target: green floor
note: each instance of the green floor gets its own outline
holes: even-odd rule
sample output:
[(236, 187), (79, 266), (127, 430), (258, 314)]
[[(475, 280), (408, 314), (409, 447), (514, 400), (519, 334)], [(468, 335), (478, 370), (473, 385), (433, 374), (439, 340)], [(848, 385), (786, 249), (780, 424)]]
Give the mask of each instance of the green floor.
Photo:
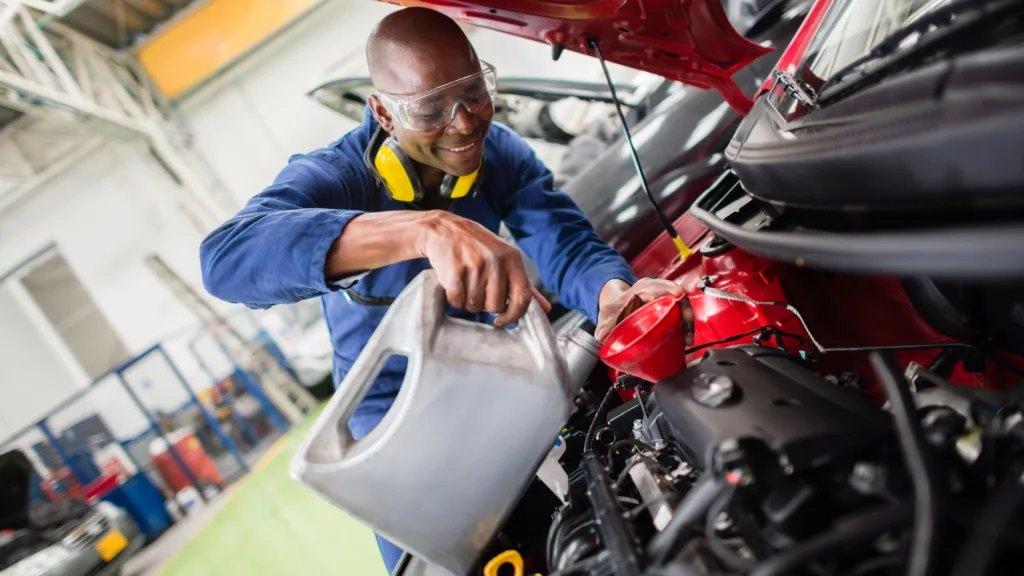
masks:
[(312, 422), (312, 417), (306, 424), (291, 431), (276, 454), (270, 456), (264, 467), (252, 473), (237, 486), (222, 509), (162, 571), (160, 576), (222, 576), (226, 575), (267, 576), (309, 576), (332, 575), (357, 576), (385, 576), (386, 572), (371, 532), (357, 521), (323, 501), (288, 476), (289, 461)]

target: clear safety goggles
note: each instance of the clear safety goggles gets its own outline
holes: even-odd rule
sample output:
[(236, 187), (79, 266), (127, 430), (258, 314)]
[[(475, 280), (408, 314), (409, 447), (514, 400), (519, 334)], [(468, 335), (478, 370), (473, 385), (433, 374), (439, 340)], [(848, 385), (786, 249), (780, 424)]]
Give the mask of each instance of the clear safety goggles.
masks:
[(400, 96), (378, 92), (378, 96), (391, 113), (406, 129), (414, 131), (431, 131), (443, 128), (452, 122), (460, 105), (471, 113), (479, 114), (492, 104), (497, 88), (496, 70), (489, 63), (482, 62), (481, 71), (427, 91), (409, 96)]

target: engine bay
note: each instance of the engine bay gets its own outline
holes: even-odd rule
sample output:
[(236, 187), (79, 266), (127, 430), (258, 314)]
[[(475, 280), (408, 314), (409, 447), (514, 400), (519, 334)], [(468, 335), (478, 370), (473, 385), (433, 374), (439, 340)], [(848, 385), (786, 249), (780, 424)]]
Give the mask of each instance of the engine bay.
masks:
[(556, 441), (558, 462), (569, 483), (564, 495), (535, 478), (479, 565), (479, 573), (491, 576), (510, 552), (522, 559), (524, 574), (569, 575), (725, 575), (1016, 574), (1024, 553), (1024, 529), (1016, 512), (1024, 497), (1024, 418), (1012, 386), (1021, 379), (1021, 358), (1004, 350), (1004, 336), (994, 328), (963, 341), (947, 336), (922, 319), (902, 282), (889, 278), (831, 274), (765, 260), (736, 248), (685, 216), (679, 234), (701, 248), (683, 263), (670, 257), (671, 247), (653, 245), (633, 263), (640, 273), (678, 280), (690, 295), (697, 337), (683, 371), (654, 383), (598, 366), (575, 401), (577, 408)]

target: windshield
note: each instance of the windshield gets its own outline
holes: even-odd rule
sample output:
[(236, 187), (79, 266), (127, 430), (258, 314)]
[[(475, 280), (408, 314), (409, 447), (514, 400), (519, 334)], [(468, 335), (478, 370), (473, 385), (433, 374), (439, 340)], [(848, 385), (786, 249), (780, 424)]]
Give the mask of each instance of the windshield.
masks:
[(797, 73), (800, 80), (816, 89), (840, 70), (866, 55), (882, 41), (899, 29), (940, 7), (949, 4), (951, 0), (835, 0), (808, 49), (807, 54)]

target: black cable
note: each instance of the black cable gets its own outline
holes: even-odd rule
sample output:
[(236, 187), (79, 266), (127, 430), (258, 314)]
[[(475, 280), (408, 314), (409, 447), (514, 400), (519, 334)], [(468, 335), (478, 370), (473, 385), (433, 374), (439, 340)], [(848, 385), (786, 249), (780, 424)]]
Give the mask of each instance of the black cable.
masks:
[[(587, 42), (588, 46), (594, 50), (603, 70), (614, 106), (619, 118), (621, 127), (630, 151), (634, 167), (640, 179), (641, 186), (647, 197), (659, 221), (666, 232), (682, 253), (685, 247), (679, 239), (677, 231), (661, 209), (651, 190), (632, 139), (628, 124), (624, 114), (605, 60), (596, 39), (590, 38)], [(687, 254), (683, 253), (684, 259)]]
[(583, 453), (586, 454), (590, 452), (592, 447), (592, 442), (598, 422), (604, 411), (606, 405), (614, 394), (617, 388), (616, 384), (610, 386), (598, 407), (589, 427), (585, 440), (583, 449)]
[(640, 455), (639, 457), (628, 464), (619, 475), (614, 482), (613, 487), (616, 491), (620, 490), (629, 473), (633, 468), (647, 460), (646, 456)]
[(933, 343), (878, 346), (840, 347), (825, 348), (822, 352), (847, 352), (911, 350), (926, 349), (941, 349), (964, 348), (983, 354), (988, 359), (1000, 365), (1009, 371), (1020, 377), (1024, 377), (1024, 371), (989, 351), (978, 346), (962, 342), (949, 342), (947, 343)]
[(701, 520), (726, 486), (711, 473), (705, 472), (703, 476), (695, 483), (682, 501), (673, 512), (673, 516), (668, 525), (659, 533), (652, 538), (647, 547), (647, 554), (655, 565), (663, 564), (672, 557), (683, 541), (689, 529)]
[(633, 519), (645, 510), (658, 504), (664, 503), (670, 498), (674, 496), (674, 493), (670, 492), (666, 492), (646, 502), (640, 504), (628, 510), (626, 513), (627, 518)]
[(944, 512), (941, 482), (918, 420), (914, 402), (901, 371), (890, 355), (874, 351), (869, 359), (890, 404), (900, 445), (914, 487), (914, 526), (910, 549), (907, 576), (930, 576), (934, 570), (941, 544), (940, 531)]
[(810, 561), (828, 554), (838, 548), (863, 541), (869, 541), (879, 535), (906, 525), (912, 518), (911, 506), (905, 502), (865, 511), (843, 520), (830, 529), (792, 546), (760, 563), (748, 576), (778, 576), (789, 573), (794, 569)]
[(691, 354), (713, 346), (733, 342), (742, 339), (742, 338), (756, 334), (772, 327), (765, 325), (744, 333), (736, 335), (716, 341), (706, 343), (686, 349), (684, 354)]
[(609, 447), (607, 453), (607, 463), (610, 469), (612, 467), (614, 454), (616, 450), (623, 447), (630, 446), (635, 446), (647, 451), (654, 453), (658, 452), (653, 447), (646, 443), (635, 439), (623, 439), (612, 443)]
[[(983, 354), (987, 358), (1017, 376), (1024, 378), (1024, 371), (989, 351), (978, 346), (962, 342), (930, 343), (887, 345), (846, 346), (840, 347), (822, 347), (820, 353), (838, 353), (939, 349), (950, 349), (959, 348), (971, 350)], [(713, 346), (737, 341), (745, 337), (751, 336), (763, 331), (769, 335), (776, 334), (798, 340), (802, 343), (807, 343), (806, 339), (799, 335), (783, 331), (772, 325), (764, 325), (755, 329), (723, 339), (706, 343), (686, 349), (684, 354), (691, 354)]]
[(967, 541), (957, 559), (952, 572), (952, 576), (982, 576), (987, 573), (989, 567), (1003, 538), (1003, 534), (1024, 502), (1024, 487), (1019, 471), (1009, 475), (992, 495), (986, 504), (978, 514), (970, 537)]
[(564, 540), (570, 540), (577, 535), (582, 531), (593, 527), (597, 520), (591, 518), (576, 525), (571, 528), (563, 539)]
[(745, 573), (753, 569), (757, 564), (755, 560), (745, 558), (725, 544), (716, 534), (715, 525), (717, 519), (731, 502), (736, 490), (735, 486), (731, 485), (720, 494), (708, 511), (705, 523), (705, 537), (709, 546), (719, 560), (730, 569)]

